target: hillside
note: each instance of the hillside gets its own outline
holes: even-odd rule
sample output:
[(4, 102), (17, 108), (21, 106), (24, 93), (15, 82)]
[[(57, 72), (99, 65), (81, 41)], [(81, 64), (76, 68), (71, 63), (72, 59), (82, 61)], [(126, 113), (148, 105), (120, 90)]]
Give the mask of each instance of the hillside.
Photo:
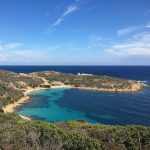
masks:
[(73, 87), (85, 89), (94, 90), (105, 91), (122, 92), (132, 92), (137, 91), (145, 87), (145, 85), (141, 83), (136, 82), (138, 81), (124, 79), (113, 77), (105, 76), (101, 76), (89, 74), (82, 74), (78, 73), (77, 75), (71, 74), (62, 73), (58, 72), (50, 71), (46, 71), (44, 72), (40, 72), (29, 74), (31, 75), (36, 77), (36, 76), (45, 78), (50, 83), (57, 82), (55, 81), (61, 82), (67, 85), (72, 85)]
[(34, 77), (34, 78), (26, 76), (24, 76), (17, 74), (13, 72), (2, 70), (0, 72), (0, 108), (1, 108), (6, 105), (14, 102), (18, 100), (22, 97), (24, 96), (24, 90), (25, 92), (27, 88), (30, 87), (34, 88), (37, 87), (43, 83), (43, 81), (41, 79), (37, 78)]
[(93, 125), (80, 120), (80, 121), (65, 122), (55, 124), (43, 122), (44, 121), (26, 121), (15, 115), (5, 115), (0, 113), (0, 149), (5, 150), (51, 150), (108, 150), (138, 150), (140, 149), (145, 150), (149, 150), (150, 146), (150, 127), (136, 126), (128, 126), (124, 127), (120, 126)]

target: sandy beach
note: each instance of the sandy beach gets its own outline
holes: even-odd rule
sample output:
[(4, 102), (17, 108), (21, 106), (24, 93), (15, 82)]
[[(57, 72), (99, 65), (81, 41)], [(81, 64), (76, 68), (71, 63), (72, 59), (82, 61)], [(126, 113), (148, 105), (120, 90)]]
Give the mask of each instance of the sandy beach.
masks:
[(24, 97), (23, 97), (17, 101), (11, 104), (9, 104), (4, 107), (3, 108), (4, 113), (11, 113), (15, 112), (15, 109), (21, 105), (28, 102), (29, 98), (28, 94), (33, 91), (42, 90), (44, 89), (42, 88), (35, 88), (35, 89), (28, 87), (26, 91), (24, 93)]
[(60, 88), (75, 88), (73, 86), (69, 85), (60, 85), (58, 86), (51, 86), (51, 89)]
[(22, 115), (18, 115), (23, 119), (29, 121), (33, 120), (32, 119), (28, 117)]
[(127, 88), (121, 89), (109, 88), (105, 89), (107, 88), (102, 88), (88, 87), (73, 87), (75, 88), (85, 90), (97, 91), (106, 92), (120, 92), (127, 93), (132, 92), (136, 92), (140, 90), (144, 87), (145, 87), (147, 86), (143, 84), (141, 87), (141, 84), (134, 84), (131, 89)]
[[(9, 104), (4, 107), (3, 108), (4, 113), (11, 113), (15, 112), (15, 109), (23, 104), (27, 103), (29, 101), (29, 97), (28, 94), (34, 91), (38, 91), (48, 89), (63, 88), (72, 88), (72, 86), (68, 85), (60, 85), (56, 86), (51, 86), (51, 88), (43, 88), (39, 87), (35, 88), (28, 87), (26, 91), (24, 93), (24, 97), (23, 97), (17, 101), (11, 104)], [(20, 115), (21, 118), (25, 119), (29, 118), (28, 119), (30, 118)]]
[(13, 113), (14, 112), (16, 107), (18, 107), (22, 104), (27, 102), (29, 100), (29, 96), (25, 96), (23, 97), (16, 102), (12, 103), (14, 104), (9, 104), (4, 107), (3, 108), (4, 113)]

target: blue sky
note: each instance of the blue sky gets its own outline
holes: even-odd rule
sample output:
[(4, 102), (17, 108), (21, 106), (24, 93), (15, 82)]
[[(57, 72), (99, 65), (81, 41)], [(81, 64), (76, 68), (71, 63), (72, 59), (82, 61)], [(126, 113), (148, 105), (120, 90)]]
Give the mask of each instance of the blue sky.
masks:
[(150, 65), (150, 0), (0, 0), (0, 65)]

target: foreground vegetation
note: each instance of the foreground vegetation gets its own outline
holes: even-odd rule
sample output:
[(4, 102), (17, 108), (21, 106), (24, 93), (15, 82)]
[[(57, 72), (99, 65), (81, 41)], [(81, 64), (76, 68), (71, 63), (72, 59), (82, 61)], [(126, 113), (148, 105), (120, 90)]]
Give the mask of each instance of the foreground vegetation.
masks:
[(46, 123), (42, 121), (27, 121), (22, 119), (18, 116), (14, 115), (5, 115), (0, 112), (0, 149), (5, 150), (45, 150), (128, 150), (140, 150), (138, 149), (147, 150), (150, 148), (150, 127), (136, 126), (127, 126), (125, 127), (117, 126), (95, 125), (87, 123), (83, 121), (77, 121), (57, 123), (58, 124), (50, 123)]

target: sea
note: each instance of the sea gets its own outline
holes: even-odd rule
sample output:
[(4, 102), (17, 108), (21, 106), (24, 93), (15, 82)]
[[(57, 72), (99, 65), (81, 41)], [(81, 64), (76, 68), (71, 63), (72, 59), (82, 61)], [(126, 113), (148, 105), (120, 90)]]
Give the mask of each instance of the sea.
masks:
[[(143, 125), (150, 126), (150, 88), (146, 88), (142, 90), (137, 92), (127, 93), (103, 92), (84, 90), (75, 89), (67, 88), (56, 88), (58, 89), (53, 89), (37, 91), (32, 92), (29, 94), (30, 98), (29, 103), (23, 104), (21, 107), (17, 108), (16, 113), (29, 117), (36, 120), (43, 120), (49, 122), (58, 122), (76, 120), (84, 120), (91, 123), (97, 123), (111, 125)], [(150, 85), (150, 66), (0, 66), (0, 69), (3, 69), (16, 72), (17, 73), (28, 73), (42, 71), (56, 71), (75, 74), (80, 73), (87, 73), (97, 75), (103, 75), (128, 79), (136, 80)]]

